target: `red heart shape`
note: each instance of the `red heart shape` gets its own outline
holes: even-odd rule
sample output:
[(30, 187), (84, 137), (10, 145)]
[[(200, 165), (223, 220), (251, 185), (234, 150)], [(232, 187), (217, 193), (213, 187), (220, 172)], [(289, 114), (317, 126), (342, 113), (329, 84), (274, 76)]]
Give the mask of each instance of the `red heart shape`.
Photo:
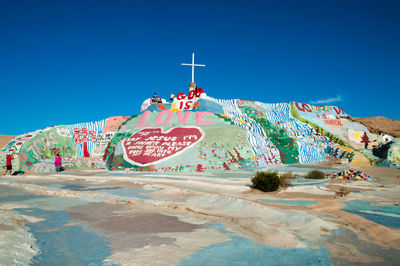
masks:
[(165, 133), (162, 133), (162, 128), (147, 128), (137, 132), (133, 135), (123, 141), (122, 146), (124, 151), (123, 156), (125, 160), (135, 165), (144, 166), (167, 159), (181, 153), (185, 150), (201, 140), (203, 136), (202, 131), (196, 127), (176, 127)]

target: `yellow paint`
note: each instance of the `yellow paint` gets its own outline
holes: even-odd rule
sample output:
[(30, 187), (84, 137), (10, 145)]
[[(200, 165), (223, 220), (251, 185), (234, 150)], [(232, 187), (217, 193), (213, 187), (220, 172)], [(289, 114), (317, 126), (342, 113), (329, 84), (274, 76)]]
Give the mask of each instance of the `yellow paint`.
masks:
[(367, 167), (370, 166), (370, 163), (367, 157), (363, 154), (354, 150), (353, 148), (344, 146), (340, 146), (341, 149), (345, 151), (353, 152), (355, 154), (352, 161), (350, 163), (351, 166)]
[(171, 105), (171, 109), (170, 110), (174, 112), (177, 112), (179, 110), (175, 103), (172, 103)]

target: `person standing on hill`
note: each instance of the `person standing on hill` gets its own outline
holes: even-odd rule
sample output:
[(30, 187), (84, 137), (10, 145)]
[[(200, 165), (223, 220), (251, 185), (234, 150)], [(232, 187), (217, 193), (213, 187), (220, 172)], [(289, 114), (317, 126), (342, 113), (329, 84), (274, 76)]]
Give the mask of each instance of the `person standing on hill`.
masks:
[(6, 159), (6, 171), (5, 173), (6, 175), (8, 171), (10, 176), (12, 173), (12, 159), (13, 159), (11, 155), (8, 153), (7, 152)]
[(175, 94), (171, 93), (169, 103), (173, 103), (174, 101), (174, 95)]
[(62, 161), (60, 156), (58, 153), (56, 157), (55, 156), (55, 161), (54, 163), (56, 172), (60, 172), (61, 170)]
[(156, 93), (154, 93), (153, 97), (150, 98), (150, 100), (151, 104), (157, 103), (158, 101), (158, 97)]

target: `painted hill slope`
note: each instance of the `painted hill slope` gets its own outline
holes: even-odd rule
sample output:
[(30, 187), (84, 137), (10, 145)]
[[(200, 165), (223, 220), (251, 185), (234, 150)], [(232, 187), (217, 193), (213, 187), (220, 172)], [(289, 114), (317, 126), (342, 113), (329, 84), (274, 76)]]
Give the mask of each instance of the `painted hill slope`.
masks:
[[(391, 143), (398, 143), (398, 139), (371, 133), (365, 126), (350, 119), (343, 109), (335, 106), (315, 106), (296, 102), (270, 103), (242, 100), (227, 100), (217, 99), (207, 96), (202, 89), (189, 91), (188, 96), (180, 92), (170, 104), (164, 100), (159, 103), (151, 104), (150, 99), (145, 100), (139, 114), (129, 117), (111, 117), (100, 121), (51, 127), (15, 137), (2, 149), (3, 153), (1, 159), (4, 166), (4, 153), (9, 152), (13, 153), (13, 166), (17, 170), (53, 171), (54, 155), (59, 154), (63, 157), (65, 165), (71, 167), (87, 166), (94, 167), (106, 167), (111, 170), (175, 172), (234, 170), (281, 164), (306, 163), (325, 160), (326, 156), (353, 159), (353, 149), (371, 150), (373, 146)], [(394, 164), (400, 164), (399, 151), (393, 148), (384, 159), (391, 159)]]

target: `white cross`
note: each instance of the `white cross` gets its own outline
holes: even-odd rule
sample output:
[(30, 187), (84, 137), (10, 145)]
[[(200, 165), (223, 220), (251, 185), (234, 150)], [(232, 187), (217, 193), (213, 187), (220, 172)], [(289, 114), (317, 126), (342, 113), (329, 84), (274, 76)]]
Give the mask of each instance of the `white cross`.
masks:
[(197, 66), (201, 67), (205, 67), (205, 65), (201, 64), (194, 64), (194, 53), (192, 53), (192, 64), (181, 63), (181, 65), (192, 66), (192, 82), (194, 82), (194, 67)]

